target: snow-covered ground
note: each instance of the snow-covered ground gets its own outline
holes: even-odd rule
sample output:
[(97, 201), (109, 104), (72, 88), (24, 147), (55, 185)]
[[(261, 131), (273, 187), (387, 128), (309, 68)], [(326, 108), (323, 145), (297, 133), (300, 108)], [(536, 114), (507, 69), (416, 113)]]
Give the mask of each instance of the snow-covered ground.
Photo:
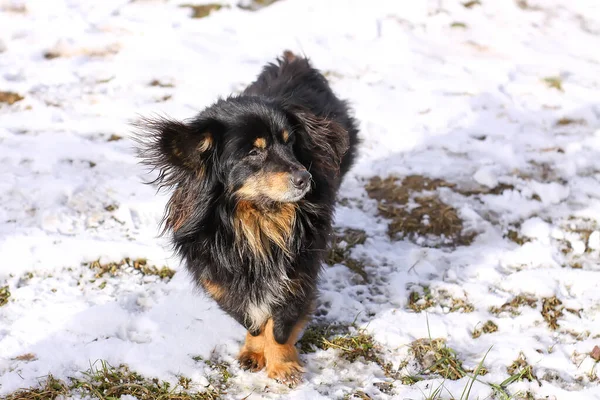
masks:
[[(36, 385), (49, 373), (59, 379), (81, 376), (97, 359), (173, 383), (181, 375), (191, 379), (193, 390), (204, 390), (215, 373), (207, 359), (219, 360), (229, 373), (223, 398), (374, 398), (422, 399), (437, 393), (440, 398), (459, 398), (472, 373), (458, 380), (439, 378), (417, 353), (417, 339), (442, 338), (466, 369), (474, 369), (482, 359), (488, 373), (478, 377), (468, 398), (599, 399), (600, 393), (596, 346), (600, 344), (600, 7), (598, 0), (367, 1), (339, 0), (282, 0), (253, 13), (232, 3), (199, 20), (176, 1), (126, 0), (0, 0), (0, 92), (13, 92), (24, 98), (14, 103), (0, 102), (0, 287), (11, 292), (4, 306), (0, 289), (0, 397)], [(135, 159), (129, 123), (139, 114), (162, 113), (185, 119), (220, 96), (241, 90), (270, 61), (285, 49), (306, 53), (328, 76), (337, 93), (351, 101), (361, 125), (361, 158), (343, 184), (335, 223), (341, 236), (348, 229), (363, 230), (367, 238), (346, 251), (346, 257), (364, 266), (359, 275), (345, 261), (324, 268), (317, 324), (338, 324), (372, 336), (381, 362), (344, 358), (343, 349), (321, 349), (301, 355), (307, 371), (304, 383), (294, 390), (268, 380), (265, 373), (242, 372), (234, 361), (245, 331), (194, 288), (157, 229), (167, 197), (142, 183), (150, 178)], [(461, 246), (446, 238), (403, 236), (390, 239), (386, 216), (379, 211), (376, 197), (365, 189), (373, 176), (439, 178), (445, 183), (426, 193), (456, 210), (468, 239)], [(177, 271), (171, 280), (123, 267), (119, 273), (101, 273), (82, 262), (107, 263), (125, 258), (147, 258), (149, 265), (166, 265)], [(521, 357), (531, 368), (532, 382), (510, 366)], [(418, 194), (411, 193), (407, 213), (418, 205)], [(496, 329), (474, 335), (489, 320)], [(493, 390), (515, 373), (518, 379)]]

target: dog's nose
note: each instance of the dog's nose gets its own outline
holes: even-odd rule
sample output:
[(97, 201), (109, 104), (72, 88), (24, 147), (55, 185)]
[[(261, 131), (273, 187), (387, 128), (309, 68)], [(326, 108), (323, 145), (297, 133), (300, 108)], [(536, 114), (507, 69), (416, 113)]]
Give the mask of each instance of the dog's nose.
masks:
[(296, 170), (291, 173), (291, 180), (294, 186), (299, 189), (305, 189), (309, 183), (312, 176), (311, 175), (307, 170)]

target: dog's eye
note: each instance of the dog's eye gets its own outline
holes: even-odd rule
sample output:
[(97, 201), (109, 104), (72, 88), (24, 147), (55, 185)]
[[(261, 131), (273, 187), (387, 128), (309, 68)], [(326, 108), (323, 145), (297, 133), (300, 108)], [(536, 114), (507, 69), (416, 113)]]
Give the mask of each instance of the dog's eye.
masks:
[(260, 149), (254, 148), (248, 153), (248, 156), (255, 157), (261, 155), (262, 151)]

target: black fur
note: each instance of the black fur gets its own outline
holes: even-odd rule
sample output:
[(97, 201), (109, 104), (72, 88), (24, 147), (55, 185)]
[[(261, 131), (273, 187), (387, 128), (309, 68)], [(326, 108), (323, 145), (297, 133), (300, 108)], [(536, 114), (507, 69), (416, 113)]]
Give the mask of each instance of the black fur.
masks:
[[(143, 132), (139, 136), (141, 158), (160, 171), (155, 183), (174, 190), (165, 218), (165, 227), (172, 235), (174, 247), (194, 276), (197, 283), (210, 282), (220, 289), (219, 296), (214, 296), (219, 306), (254, 334), (258, 333), (257, 324), (248, 313), (249, 309), (265, 303), (266, 317), (273, 318), (275, 340), (285, 344), (295, 323), (309, 315), (316, 296), (317, 279), (331, 232), (335, 198), (343, 176), (351, 166), (356, 154), (358, 128), (346, 103), (335, 96), (324, 77), (305, 59), (287, 52), (276, 63), (267, 65), (257, 79), (242, 94), (219, 100), (191, 120), (183, 123), (169, 120), (145, 120), (140, 123)], [(241, 200), (248, 201), (261, 213), (276, 213), (286, 201), (277, 201), (260, 193), (250, 199), (240, 199), (239, 189), (257, 174), (283, 173), (306, 168), (312, 176), (311, 189), (302, 198), (291, 201), (296, 204), (296, 215), (286, 249), (269, 242), (267, 257), (258, 257), (250, 244), (239, 240), (236, 230), (236, 210)], [(256, 149), (253, 144), (258, 136), (266, 138), (267, 150)], [(281, 140), (283, 130), (289, 131), (289, 143)], [(283, 191), (281, 196), (293, 196)]]

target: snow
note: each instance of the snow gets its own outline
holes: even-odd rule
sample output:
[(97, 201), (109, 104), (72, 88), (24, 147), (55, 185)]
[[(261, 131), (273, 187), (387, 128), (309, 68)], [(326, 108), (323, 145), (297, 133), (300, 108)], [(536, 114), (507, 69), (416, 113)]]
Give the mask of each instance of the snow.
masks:
[(482, 185), (491, 188), (497, 187), (498, 181), (495, 175), (491, 169), (485, 167), (478, 170), (474, 173), (473, 179), (478, 183)]
[[(130, 124), (137, 116), (158, 113), (186, 119), (218, 97), (241, 90), (271, 60), (285, 49), (307, 54), (327, 74), (336, 92), (351, 101), (361, 126), (361, 158), (343, 183), (335, 227), (365, 230), (368, 239), (351, 250), (351, 257), (365, 261), (368, 283), (340, 263), (323, 270), (319, 322), (356, 324), (374, 337), (385, 360), (397, 368), (407, 359), (414, 374), (410, 343), (419, 338), (442, 337), (470, 369), (483, 359), (489, 373), (479, 380), (497, 384), (508, 378), (507, 367), (523, 352), (540, 382), (517, 381), (507, 389), (512, 395), (530, 393), (535, 399), (556, 398), (599, 399), (598, 368), (587, 354), (600, 342), (600, 185), (600, 112), (599, 91), (600, 5), (596, 0), (489, 1), (467, 8), (457, 1), (283, 0), (253, 13), (232, 5), (201, 19), (192, 19), (184, 1), (0, 0), (0, 90), (20, 93), (24, 99), (10, 106), (0, 102), (0, 287), (8, 285), (12, 296), (0, 310), (0, 396), (38, 384), (39, 378), (50, 373), (61, 379), (77, 376), (97, 360), (126, 365), (145, 376), (171, 381), (183, 374), (201, 388), (208, 383), (209, 366), (192, 358), (215, 356), (232, 366), (227, 398), (337, 399), (360, 390), (374, 398), (421, 399), (443, 384), (442, 398), (459, 397), (469, 378), (454, 381), (430, 378), (408, 386), (396, 380), (390, 393), (381, 392), (374, 383), (391, 381), (376, 364), (343, 360), (334, 349), (301, 355), (307, 370), (304, 383), (294, 390), (270, 382), (264, 373), (242, 372), (234, 363), (245, 331), (195, 289), (158, 229), (167, 196), (144, 184), (150, 178), (135, 159)], [(406, 240), (390, 241), (386, 220), (377, 215), (377, 203), (363, 189), (370, 177), (391, 175), (439, 177), (462, 188), (512, 186), (504, 191), (466, 196), (445, 187), (436, 191), (443, 200), (457, 209), (464, 225), (478, 234), (469, 246), (434, 248)], [(150, 264), (165, 265), (178, 271), (170, 282), (131, 271), (99, 278), (81, 262), (118, 260), (145, 257)], [(426, 286), (437, 296), (444, 291), (475, 306), (472, 313), (458, 313), (438, 305), (418, 314), (408, 307), (409, 292)], [(488, 310), (524, 293), (536, 297), (536, 307), (520, 306), (518, 315), (495, 315)], [(542, 300), (556, 295), (565, 307), (557, 330), (551, 330), (542, 315)], [(473, 330), (490, 319), (498, 325), (498, 331), (473, 339)], [(492, 394), (490, 386), (476, 381), (470, 397), (484, 399)], [(560, 77), (563, 90), (548, 87), (543, 78)], [(527, 240), (519, 244), (506, 237), (509, 229)], [(29, 352), (36, 356), (29, 362), (15, 358)], [(562, 117), (576, 122), (559, 125)], [(60, 56), (46, 60), (48, 51)]]

